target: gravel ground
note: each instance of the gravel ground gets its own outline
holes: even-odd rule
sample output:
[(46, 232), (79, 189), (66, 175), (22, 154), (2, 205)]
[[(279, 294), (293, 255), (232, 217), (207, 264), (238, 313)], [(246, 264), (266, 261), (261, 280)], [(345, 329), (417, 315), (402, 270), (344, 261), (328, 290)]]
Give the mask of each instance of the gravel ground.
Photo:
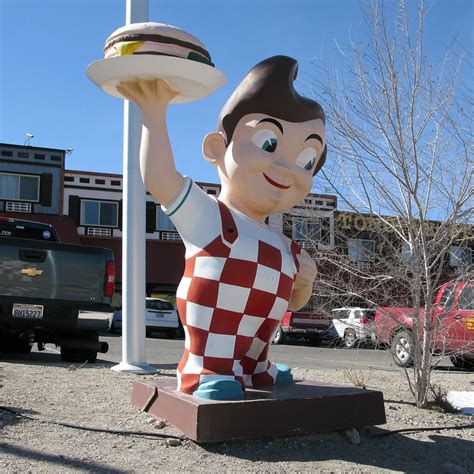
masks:
[[(236, 472), (389, 472), (474, 473), (474, 429), (441, 429), (446, 427), (473, 423), (473, 416), (416, 409), (411, 402), (404, 374), (400, 372), (369, 371), (357, 373), (366, 381), (368, 388), (380, 390), (384, 393), (387, 424), (360, 430), (360, 443), (356, 437), (351, 441), (346, 433), (327, 433), (305, 436), (199, 445), (189, 440), (172, 445), (167, 440), (84, 431), (17, 417), (0, 410), (0, 472), (175, 472), (179, 471)], [(59, 363), (44, 365), (23, 359), (0, 362), (0, 399), (3, 406), (45, 419), (102, 428), (181, 435), (174, 427), (166, 425), (162, 429), (156, 420), (131, 405), (132, 381), (145, 378), (130, 374), (117, 374), (102, 364), (84, 366)], [(472, 391), (474, 375), (457, 371), (433, 373), (433, 381), (446, 390)], [(294, 376), (318, 381), (351, 385), (344, 371), (293, 369)], [(378, 437), (388, 430), (433, 427), (430, 431), (396, 434), (384, 437)], [(160, 370), (158, 377), (175, 375), (172, 370)]]

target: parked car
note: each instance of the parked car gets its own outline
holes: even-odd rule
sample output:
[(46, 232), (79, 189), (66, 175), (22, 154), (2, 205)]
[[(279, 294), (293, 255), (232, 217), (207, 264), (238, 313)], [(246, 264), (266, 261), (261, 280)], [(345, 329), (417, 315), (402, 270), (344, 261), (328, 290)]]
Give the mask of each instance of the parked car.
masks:
[(335, 309), (331, 311), (334, 326), (339, 338), (343, 341), (344, 345), (348, 348), (352, 348), (361, 343), (368, 343), (370, 344), (375, 342), (375, 333), (374, 328), (375, 310), (371, 309), (356, 307), (345, 307)]
[(284, 316), (279, 326), (276, 331), (272, 342), (275, 344), (282, 344), (291, 339), (298, 337), (303, 338), (309, 343), (315, 346), (320, 345), (323, 339), (334, 339), (337, 335), (333, 326), (331, 316), (322, 311), (317, 313), (299, 312), (295, 312), (287, 311)]
[[(452, 281), (442, 286), (436, 297), (431, 316), (434, 327), (433, 340), (433, 353), (438, 354), (450, 354), (452, 363), (457, 367), (474, 371), (474, 282), (456, 282)], [(385, 308), (377, 308), (375, 320), (375, 333), (378, 341), (390, 346), (394, 362), (401, 367), (408, 367), (413, 364), (414, 332), (414, 310), (410, 308)], [(420, 330), (422, 331), (424, 319), (424, 310), (420, 314)]]
[(55, 229), (49, 224), (0, 216), (0, 351), (29, 353), (36, 342), (39, 350), (44, 350), (45, 343), (53, 343), (60, 347), (62, 361), (83, 362), (95, 362), (98, 352), (108, 352), (108, 343), (99, 341), (99, 331), (104, 328), (104, 321), (92, 318), (79, 318), (79, 311), (109, 311), (115, 285), (115, 268), (112, 250), (96, 247), (61, 243)]
[[(170, 302), (162, 299), (147, 297), (146, 300), (146, 335), (148, 336), (155, 332), (162, 332), (166, 333), (168, 337), (173, 338), (179, 335), (180, 330), (180, 326), (178, 314), (176, 310)], [(111, 327), (111, 332), (122, 332), (122, 309), (114, 311)]]

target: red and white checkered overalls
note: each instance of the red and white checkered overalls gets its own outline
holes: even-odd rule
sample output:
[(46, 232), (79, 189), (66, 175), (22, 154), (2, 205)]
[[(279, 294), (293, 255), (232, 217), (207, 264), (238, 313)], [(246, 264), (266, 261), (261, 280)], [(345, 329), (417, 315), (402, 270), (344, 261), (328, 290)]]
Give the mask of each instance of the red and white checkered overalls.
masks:
[(228, 208), (221, 202), (207, 196), (205, 197), (213, 201), (211, 205), (218, 205), (221, 223), (221, 233), (202, 249), (186, 258), (185, 270), (177, 292), (177, 306), (185, 334), (185, 350), (177, 371), (179, 391), (192, 394), (197, 389), (200, 383), (218, 379), (230, 379), (239, 381), (244, 386), (253, 386), (273, 384), (277, 374), (277, 367), (268, 360), (268, 350), (274, 333), (287, 309), (298, 266), (296, 255), (300, 252), (299, 246), (281, 234), (246, 217)]

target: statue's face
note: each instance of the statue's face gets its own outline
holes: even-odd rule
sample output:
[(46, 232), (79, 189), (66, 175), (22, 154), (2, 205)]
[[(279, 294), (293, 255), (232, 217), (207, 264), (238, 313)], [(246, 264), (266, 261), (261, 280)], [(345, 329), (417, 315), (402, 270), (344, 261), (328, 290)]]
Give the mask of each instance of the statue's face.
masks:
[(310, 191), (313, 181), (313, 173), (326, 145), (326, 133), (323, 121), (318, 119), (300, 123), (289, 122), (260, 114), (250, 114), (243, 117), (235, 127), (231, 142), (227, 148), (224, 159), (219, 166), (223, 190), (233, 196), (249, 214), (253, 212), (262, 215), (266, 215), (291, 208), (305, 197)]

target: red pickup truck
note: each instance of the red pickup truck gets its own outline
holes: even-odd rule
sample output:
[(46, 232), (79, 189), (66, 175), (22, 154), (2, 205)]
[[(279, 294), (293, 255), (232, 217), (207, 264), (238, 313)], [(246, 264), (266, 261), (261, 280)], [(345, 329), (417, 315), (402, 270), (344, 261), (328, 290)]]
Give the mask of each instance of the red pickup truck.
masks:
[[(452, 281), (441, 287), (434, 302), (431, 318), (433, 330), (433, 354), (451, 354), (451, 362), (457, 367), (469, 370), (474, 370), (474, 282), (456, 282)], [(384, 307), (377, 310), (375, 317), (375, 333), (377, 342), (390, 346), (394, 362), (401, 367), (410, 367), (413, 363), (414, 329), (413, 308), (390, 308)], [(424, 311), (420, 311), (420, 330), (423, 330)]]
[(329, 339), (337, 337), (332, 321), (332, 317), (322, 312), (318, 313), (296, 312), (287, 311), (282, 320), (279, 327), (275, 333), (273, 341), (274, 344), (281, 344), (292, 338), (302, 337), (310, 344), (314, 346), (320, 345), (322, 339), (327, 338)]

